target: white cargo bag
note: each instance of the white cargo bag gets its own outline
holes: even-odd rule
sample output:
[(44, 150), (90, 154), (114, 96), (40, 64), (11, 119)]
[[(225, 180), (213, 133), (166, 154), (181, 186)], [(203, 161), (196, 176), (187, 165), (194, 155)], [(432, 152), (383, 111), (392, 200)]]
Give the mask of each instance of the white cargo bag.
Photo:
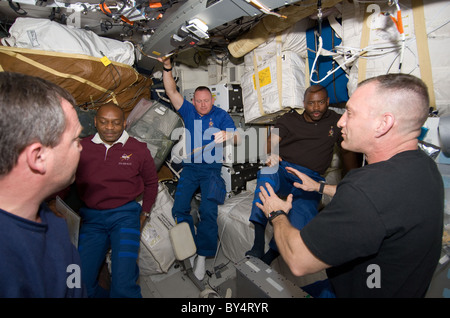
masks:
[(244, 63), (245, 71), (252, 71), (254, 68), (254, 58), (258, 66), (258, 67), (281, 52), (289, 51), (298, 54), (300, 57), (307, 58), (306, 30), (312, 25), (309, 19), (303, 19), (281, 33), (271, 35), (267, 41), (261, 44), (256, 48), (244, 56)]
[[(431, 106), (436, 106), (440, 116), (450, 114), (450, 95), (449, 84), (450, 60), (448, 56), (448, 49), (450, 45), (450, 24), (448, 24), (448, 18), (450, 14), (450, 6), (448, 1), (438, 1), (424, 0), (422, 5), (418, 2), (405, 0), (400, 2), (405, 38), (405, 47), (401, 72), (419, 77), (426, 83), (429, 89)], [(395, 25), (390, 18), (382, 12), (389, 12), (396, 15), (395, 6), (391, 7), (386, 3), (358, 5), (345, 1), (342, 4), (342, 49), (346, 56), (350, 52), (367, 51), (365, 55), (359, 58), (351, 68), (349, 74), (348, 91), (350, 95), (356, 90), (358, 83), (365, 79), (388, 73), (397, 73), (401, 54), (401, 37)], [(419, 13), (423, 10), (423, 15)]]
[(158, 187), (158, 194), (154, 205), (151, 212), (150, 220), (144, 227), (141, 234), (141, 240), (138, 263), (141, 275), (149, 275), (161, 273), (166, 273), (175, 260), (175, 256), (173, 250), (169, 235), (169, 231), (175, 224), (172, 214), (173, 199), (170, 195), (166, 186), (160, 183)]
[(242, 92), (245, 123), (256, 123), (255, 120), (268, 115), (280, 112), (289, 108), (303, 108), (303, 97), (305, 89), (305, 61), (297, 54), (290, 51), (285, 51), (273, 57), (266, 62), (257, 66), (255, 60), (255, 66), (253, 70), (244, 74), (242, 80)]
[[(232, 261), (236, 263), (245, 258), (245, 253), (251, 249), (254, 241), (254, 226), (249, 220), (254, 195), (254, 191), (242, 191), (242, 192), (226, 200), (223, 205), (218, 206), (218, 223), (219, 237), (222, 250), (225, 256)], [(265, 236), (265, 250), (268, 251), (268, 245), (273, 235), (273, 229), (271, 226), (267, 226)]]
[(10, 37), (1, 39), (1, 44), (5, 46), (33, 49), (66, 53), (87, 55), (101, 58), (105, 55), (109, 60), (130, 65), (134, 65), (134, 45), (130, 42), (124, 41), (124, 42), (99, 36), (93, 32), (57, 23), (48, 19), (28, 18), (19, 17), (9, 29)]

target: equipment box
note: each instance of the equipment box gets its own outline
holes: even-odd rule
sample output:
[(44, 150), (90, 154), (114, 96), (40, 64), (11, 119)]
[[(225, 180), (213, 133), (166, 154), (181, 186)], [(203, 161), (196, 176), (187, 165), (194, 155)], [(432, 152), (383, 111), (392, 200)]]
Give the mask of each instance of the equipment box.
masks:
[(237, 298), (309, 298), (310, 296), (298, 286), (293, 283), (278, 273), (258, 258), (251, 257), (235, 265), (237, 277)]

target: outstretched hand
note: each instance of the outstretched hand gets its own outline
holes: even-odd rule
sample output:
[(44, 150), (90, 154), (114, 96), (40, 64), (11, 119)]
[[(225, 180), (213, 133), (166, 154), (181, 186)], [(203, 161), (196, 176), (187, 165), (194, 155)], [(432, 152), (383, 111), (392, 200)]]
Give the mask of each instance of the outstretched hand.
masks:
[(163, 57), (158, 57), (157, 60), (162, 63), (163, 63), (164, 67), (168, 67), (169, 68), (171, 67), (171, 63), (170, 56), (165, 56)]
[(262, 203), (256, 202), (256, 206), (262, 210), (267, 218), (269, 213), (275, 211), (282, 210), (287, 213), (292, 207), (292, 194), (289, 194), (286, 201), (278, 197), (269, 183), (265, 183), (267, 190), (261, 185), (260, 190), (259, 197)]
[(295, 182), (293, 184), (294, 186), (305, 191), (317, 191), (319, 188), (319, 183), (311, 178), (305, 174), (291, 167), (285, 167), (288, 172), (293, 174), (297, 176), (302, 182), (303, 183)]
[(231, 132), (224, 131), (223, 130), (213, 134), (214, 136), (214, 141), (217, 145), (218, 144), (225, 142), (225, 141), (230, 139), (233, 138), (234, 134), (235, 133)]

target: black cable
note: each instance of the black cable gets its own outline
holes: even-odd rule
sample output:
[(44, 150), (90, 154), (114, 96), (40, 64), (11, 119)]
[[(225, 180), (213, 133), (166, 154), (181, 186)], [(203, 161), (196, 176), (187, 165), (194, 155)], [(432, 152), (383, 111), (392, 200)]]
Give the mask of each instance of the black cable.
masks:
[[(11, 1), (13, 0), (8, 0), (9, 5), (17, 14), (22, 15), (27, 15), (27, 11), (26, 11), (23, 9), (21, 9), (20, 4), (16, 2), (14, 6), (14, 3)], [(21, 10), (22, 10), (22, 12), (18, 12)]]
[(318, 25), (319, 29), (319, 36), (321, 36), (322, 32), (322, 5), (321, 0), (318, 0), (317, 11), (318, 9), (318, 21), (319, 27)]

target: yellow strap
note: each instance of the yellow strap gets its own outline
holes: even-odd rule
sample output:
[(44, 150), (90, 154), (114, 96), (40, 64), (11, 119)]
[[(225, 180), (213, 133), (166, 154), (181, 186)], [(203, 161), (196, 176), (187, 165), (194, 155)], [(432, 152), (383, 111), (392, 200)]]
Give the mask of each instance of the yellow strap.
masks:
[(260, 88), (259, 74), (256, 57), (256, 53), (254, 51), (253, 58), (254, 69), (255, 79), (255, 89), (257, 93), (258, 103), (259, 108), (261, 116), (265, 115), (264, 108), (263, 110), (262, 98)]
[(60, 77), (73, 79), (81, 83), (86, 84), (102, 92), (109, 94), (111, 97), (113, 102), (118, 106), (118, 103), (114, 92), (104, 88), (90, 81), (80, 77), (72, 74), (64, 73), (57, 71), (49, 67), (31, 59), (21, 54), (14, 51), (5, 49), (5, 47), (0, 47), (0, 51), (8, 55), (16, 58), (35, 67), (52, 74)]
[[(369, 43), (370, 35), (370, 30), (367, 24), (367, 21), (371, 13), (367, 12), (367, 6), (369, 5), (366, 5), (364, 15), (364, 19), (362, 27), (362, 31), (360, 43), (360, 48), (362, 49), (367, 47)], [(366, 77), (367, 64), (367, 60), (360, 57), (365, 54), (361, 54), (358, 61), (358, 82), (359, 82), (363, 81)]]
[[(12, 51), (29, 54), (44, 56), (58, 57), (78, 59), (84, 60), (88, 60), (97, 62), (101, 60), (96, 57), (88, 55), (76, 53), (69, 53), (53, 51), (49, 51), (34, 49), (16, 47), (4, 46), (0, 46), (0, 51)], [(123, 67), (132, 68), (127, 64), (123, 63), (114, 61), (112, 61), (113, 64), (119, 66)]]
[(420, 76), (421, 78), (427, 86), (429, 91), (430, 105), (431, 107), (436, 108), (436, 104), (434, 88), (433, 82), (431, 61), (429, 52), (428, 41), (426, 30), (424, 9), (423, 0), (412, 0), (413, 13), (414, 17), (414, 27), (416, 39), (418, 54), (419, 58)]

